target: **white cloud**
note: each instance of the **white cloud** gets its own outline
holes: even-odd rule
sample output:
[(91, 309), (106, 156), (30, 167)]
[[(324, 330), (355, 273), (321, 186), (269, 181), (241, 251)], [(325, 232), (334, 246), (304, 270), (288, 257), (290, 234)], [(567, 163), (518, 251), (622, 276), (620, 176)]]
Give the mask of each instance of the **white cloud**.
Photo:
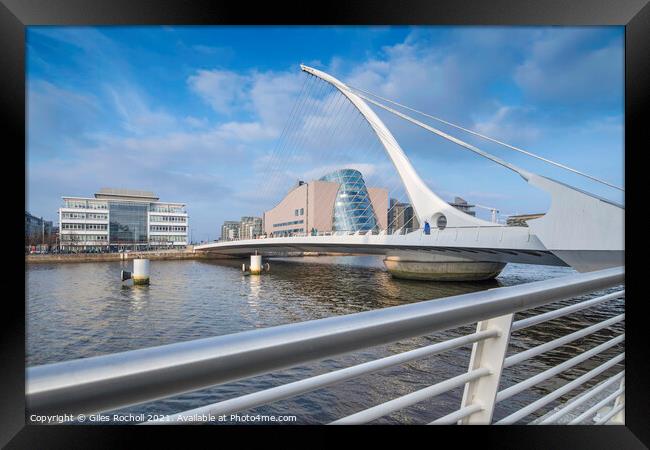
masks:
[(602, 133), (606, 133), (621, 137), (622, 138), (624, 134), (624, 117), (621, 115), (611, 115), (588, 120), (575, 131), (586, 134)]
[(198, 44), (192, 46), (192, 49), (202, 54), (223, 59), (228, 59), (234, 56), (234, 51), (231, 47), (214, 46), (208, 45)]
[(590, 48), (583, 48), (594, 32), (559, 30), (546, 33), (533, 44), (527, 58), (515, 70), (514, 78), (528, 96), (533, 99), (546, 102), (553, 101), (589, 103), (593, 104), (622, 98), (624, 57), (622, 43), (618, 38), (603, 45)]
[(291, 111), (300, 93), (304, 75), (296, 72), (253, 72), (240, 73), (214, 69), (216, 70), (199, 70), (187, 78), (188, 87), (205, 101), (217, 112), (227, 116), (243, 111), (252, 115), (255, 121), (245, 122), (229, 122), (221, 124), (221, 131), (235, 137), (247, 140), (274, 139), (285, 125)]
[(189, 77), (187, 83), (192, 90), (199, 95), (217, 112), (227, 114), (231, 114), (235, 110), (240, 110), (246, 98), (246, 86), (249, 81), (248, 77), (244, 76), (232, 71), (214, 69), (216, 70), (199, 70), (196, 74)]
[(28, 83), (27, 100), (27, 110), (28, 120), (27, 125), (30, 145), (37, 145), (41, 148), (50, 148), (55, 151), (72, 140), (79, 139), (85, 130), (98, 127), (95, 121), (102, 110), (97, 98), (91, 95), (83, 94), (58, 86), (46, 81), (34, 81)]
[(489, 137), (501, 140), (514, 145), (515, 144), (523, 145), (537, 140), (541, 136), (541, 131), (535, 124), (531, 109), (509, 106), (500, 106), (493, 115), (483, 120), (477, 120), (474, 127), (474, 130)]
[(140, 135), (144, 135), (157, 132), (161, 130), (170, 131), (177, 127), (177, 119), (171, 114), (161, 109), (153, 109), (145, 97), (138, 88), (130, 84), (124, 84), (119, 86), (106, 86), (105, 88), (113, 104), (115, 110), (122, 119), (122, 127), (128, 132)]
[(199, 118), (192, 116), (187, 116), (184, 118), (184, 122), (188, 125), (193, 128), (203, 128), (207, 126), (208, 125), (208, 121), (206, 117)]
[(277, 137), (277, 130), (271, 127), (263, 125), (259, 122), (229, 122), (218, 126), (217, 130), (215, 132), (216, 134), (233, 141), (247, 142), (271, 140)]
[(249, 94), (251, 103), (257, 116), (263, 123), (276, 128), (282, 128), (285, 124), (293, 107), (298, 97), (305, 80), (304, 75), (297, 70), (293, 70), (285, 72), (256, 72), (251, 75), (251, 84)]
[(486, 76), (477, 71), (471, 58), (462, 58), (455, 52), (447, 52), (439, 46), (432, 47), (411, 36), (406, 42), (384, 48), (383, 54), (350, 69), (350, 73), (344, 77), (350, 85), (362, 88), (387, 98), (395, 100), (414, 108), (450, 119), (461, 119), (467, 123), (469, 113), (482, 106), (476, 93), (480, 92), (489, 81)]

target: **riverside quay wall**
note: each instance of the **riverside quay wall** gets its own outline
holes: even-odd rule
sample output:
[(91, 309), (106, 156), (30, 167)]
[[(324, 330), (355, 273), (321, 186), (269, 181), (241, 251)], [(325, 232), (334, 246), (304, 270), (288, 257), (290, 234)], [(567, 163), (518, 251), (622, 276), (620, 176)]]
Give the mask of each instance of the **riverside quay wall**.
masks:
[(236, 259), (227, 255), (221, 255), (208, 252), (194, 252), (193, 248), (185, 250), (155, 251), (148, 251), (117, 253), (97, 253), (49, 254), (31, 254), (25, 256), (26, 263), (30, 264), (47, 263), (68, 263), (91, 262), (122, 261), (135, 259), (164, 260), (187, 260), (210, 259)]

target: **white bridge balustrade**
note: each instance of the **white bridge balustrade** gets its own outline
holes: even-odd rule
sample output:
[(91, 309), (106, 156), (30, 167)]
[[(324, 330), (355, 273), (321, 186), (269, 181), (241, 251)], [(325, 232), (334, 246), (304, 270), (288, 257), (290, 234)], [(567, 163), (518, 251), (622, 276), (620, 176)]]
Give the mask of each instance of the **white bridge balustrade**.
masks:
[(502, 226), (487, 225), (483, 226), (469, 226), (447, 227), (443, 229), (433, 228), (428, 235), (421, 229), (409, 232), (395, 230), (391, 233), (371, 231), (357, 232), (341, 230), (332, 232), (298, 233), (284, 237), (262, 237), (255, 239), (237, 239), (195, 246), (195, 250), (204, 251), (233, 256), (247, 256), (256, 252), (265, 256), (272, 256), (288, 252), (324, 252), (346, 254), (362, 254), (389, 255), (395, 252), (412, 251), (422, 254), (435, 254), (494, 262), (532, 264), (559, 266), (568, 266), (565, 262), (546, 249), (528, 227), (510, 227), (509, 231)]
[[(476, 323), (475, 332), (396, 354), (181, 412), (147, 424), (177, 423), (187, 417), (203, 414), (219, 415), (237, 413), (330, 386), (389, 368), (441, 354), (471, 344), (473, 348), (468, 367), (458, 360), (461, 374), (338, 419), (333, 424), (358, 424), (367, 423), (463, 386), (465, 391), (458, 408), (441, 417), (430, 417), (431, 424), (517, 424), (531, 422), (531, 416), (559, 399), (571, 397), (532, 423), (552, 424), (571, 413), (569, 423), (624, 423), (624, 356), (622, 352), (527, 404), (508, 411), (507, 416), (494, 420), (494, 410), (503, 402), (588, 361), (593, 366), (595, 356), (618, 347), (624, 340), (624, 334), (615, 335), (605, 342), (594, 346), (583, 340), (580, 353), (507, 387), (503, 386), (503, 373), (516, 370), (520, 363), (566, 345), (577, 346), (576, 341), (624, 321), (623, 313), (523, 351), (507, 354), (511, 333), (533, 328), (537, 325), (624, 297), (624, 267), (603, 270), (370, 311), (107, 355), (27, 368), (27, 408), (30, 413), (50, 414), (57, 413), (88, 414), (109, 411), (243, 379), (332, 357)], [(589, 299), (533, 315), (530, 310), (589, 294)], [(608, 371), (616, 373), (599, 383), (577, 392), (583, 385)], [(526, 317), (517, 319), (517, 313), (525, 313)]]

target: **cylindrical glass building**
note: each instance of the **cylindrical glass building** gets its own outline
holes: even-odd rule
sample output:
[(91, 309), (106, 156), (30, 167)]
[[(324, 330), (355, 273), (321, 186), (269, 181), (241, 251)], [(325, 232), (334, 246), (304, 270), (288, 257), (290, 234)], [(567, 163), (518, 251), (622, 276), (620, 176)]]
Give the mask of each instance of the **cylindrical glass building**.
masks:
[(340, 186), (334, 203), (332, 229), (334, 231), (378, 231), (377, 219), (361, 172), (353, 169), (341, 169), (326, 175), (319, 180), (324, 181), (340, 183)]

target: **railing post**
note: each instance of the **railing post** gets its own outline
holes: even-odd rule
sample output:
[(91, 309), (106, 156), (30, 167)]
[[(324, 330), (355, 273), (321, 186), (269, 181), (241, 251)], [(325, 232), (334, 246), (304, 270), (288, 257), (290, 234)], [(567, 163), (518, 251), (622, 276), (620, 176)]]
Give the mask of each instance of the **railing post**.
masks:
[[(619, 412), (612, 418), (610, 423), (620, 425), (625, 425), (625, 408), (624, 408)], [(615, 408), (622, 404), (624, 404), (625, 400), (625, 394), (623, 391), (616, 399), (615, 403), (613, 407)], [(626, 379), (622, 378), (619, 387), (623, 389), (625, 380)]]
[(513, 318), (513, 314), (509, 314), (482, 321), (477, 323), (477, 332), (496, 329), (499, 333), (497, 336), (474, 343), (469, 365), (469, 372), (481, 368), (488, 368), (491, 373), (466, 384), (462, 399), (461, 408), (474, 404), (478, 404), (483, 408), (460, 421), (461, 424), (491, 424), (495, 404), (496, 396), (499, 386), (503, 364), (508, 346)]

